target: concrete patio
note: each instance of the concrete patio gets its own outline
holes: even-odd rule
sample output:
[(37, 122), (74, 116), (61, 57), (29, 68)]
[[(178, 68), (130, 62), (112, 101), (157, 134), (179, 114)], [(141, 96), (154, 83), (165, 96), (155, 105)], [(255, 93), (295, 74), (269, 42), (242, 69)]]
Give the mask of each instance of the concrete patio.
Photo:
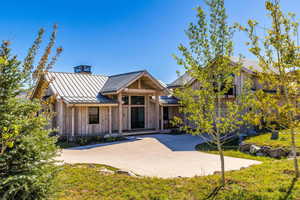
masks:
[[(67, 163), (96, 163), (109, 165), (118, 168), (131, 171), (142, 176), (152, 176), (166, 178), (179, 177), (188, 177), (208, 175), (220, 170), (220, 165), (219, 156), (195, 151), (195, 145), (203, 142), (203, 138), (189, 135), (178, 135), (156, 134), (154, 135), (148, 135), (131, 137), (129, 140), (124, 141), (79, 147), (63, 150), (59, 159)], [(255, 164), (259, 164), (260, 162), (251, 160), (229, 157), (225, 157), (225, 162), (226, 170), (235, 170)]]

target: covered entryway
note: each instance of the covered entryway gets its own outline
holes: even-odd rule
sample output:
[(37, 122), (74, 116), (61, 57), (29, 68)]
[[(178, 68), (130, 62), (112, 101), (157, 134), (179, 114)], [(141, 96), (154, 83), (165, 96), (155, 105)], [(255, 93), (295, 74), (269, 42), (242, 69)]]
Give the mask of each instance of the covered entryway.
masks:
[(145, 128), (145, 108), (143, 107), (131, 107), (131, 128), (134, 129), (138, 129)]

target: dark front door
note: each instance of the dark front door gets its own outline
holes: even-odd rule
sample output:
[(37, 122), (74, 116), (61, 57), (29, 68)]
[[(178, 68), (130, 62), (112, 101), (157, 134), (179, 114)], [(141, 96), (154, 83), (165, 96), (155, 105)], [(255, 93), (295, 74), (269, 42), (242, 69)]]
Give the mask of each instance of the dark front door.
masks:
[(131, 107), (131, 127), (132, 129), (145, 128), (145, 124), (144, 111), (144, 107)]

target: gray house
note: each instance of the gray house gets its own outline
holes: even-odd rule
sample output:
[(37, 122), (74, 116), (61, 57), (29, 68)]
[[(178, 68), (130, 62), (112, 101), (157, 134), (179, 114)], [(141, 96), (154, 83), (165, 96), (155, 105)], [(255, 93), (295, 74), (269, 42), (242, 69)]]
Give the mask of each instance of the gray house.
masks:
[(165, 84), (154, 78), (151, 74), (144, 70), (109, 76), (91, 74), (91, 66), (81, 65), (74, 68), (75, 73), (57, 72), (47, 72), (39, 81), (33, 93), (33, 98), (40, 88), (40, 83), (42, 79), (50, 81), (50, 84), (46, 96), (56, 98), (51, 108), (56, 112), (56, 116), (51, 123), (52, 127), (58, 128), (60, 135), (64, 135), (70, 137), (96, 135), (104, 135), (116, 133), (126, 135), (149, 133), (160, 131), (167, 131), (171, 128), (170, 121), (174, 116), (178, 114), (178, 100), (170, 95), (170, 93)]

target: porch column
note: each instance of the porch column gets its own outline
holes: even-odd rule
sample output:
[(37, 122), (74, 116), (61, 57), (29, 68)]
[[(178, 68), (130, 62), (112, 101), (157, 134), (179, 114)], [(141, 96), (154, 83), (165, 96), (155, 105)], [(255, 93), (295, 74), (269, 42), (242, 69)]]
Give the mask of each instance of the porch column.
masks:
[(155, 95), (155, 109), (156, 119), (155, 117), (156, 121), (156, 129), (158, 132), (159, 128), (159, 122), (160, 124), (159, 119), (160, 121), (159, 114), (160, 114), (159, 109), (159, 95), (157, 92)]
[(71, 135), (73, 140), (75, 133), (75, 108), (73, 105), (71, 109), (72, 109), (71, 113), (72, 111), (71, 116), (72, 114), (72, 120)]
[(163, 113), (163, 108), (164, 108), (162, 105), (160, 110), (161, 110), (160, 116), (161, 118), (161, 129), (163, 132), (164, 128), (164, 124)]
[(131, 130), (131, 97), (132, 96), (128, 95), (128, 120), (127, 118), (128, 122), (128, 130)]
[(112, 132), (112, 109), (110, 105), (109, 107), (109, 134), (113, 133)]
[(59, 106), (58, 111), (59, 109), (58, 113), (57, 122), (59, 123), (57, 123), (59, 130), (59, 134), (62, 135), (63, 135), (63, 131), (64, 117), (63, 101), (61, 98), (58, 102), (58, 108)]
[(119, 106), (118, 104), (119, 110), (118, 108), (119, 112), (118, 111), (119, 119), (118, 117), (119, 121), (118, 123), (119, 125), (119, 129), (118, 131), (120, 135), (122, 132), (123, 115), (122, 110), (122, 95), (120, 92), (118, 95), (118, 100)]

